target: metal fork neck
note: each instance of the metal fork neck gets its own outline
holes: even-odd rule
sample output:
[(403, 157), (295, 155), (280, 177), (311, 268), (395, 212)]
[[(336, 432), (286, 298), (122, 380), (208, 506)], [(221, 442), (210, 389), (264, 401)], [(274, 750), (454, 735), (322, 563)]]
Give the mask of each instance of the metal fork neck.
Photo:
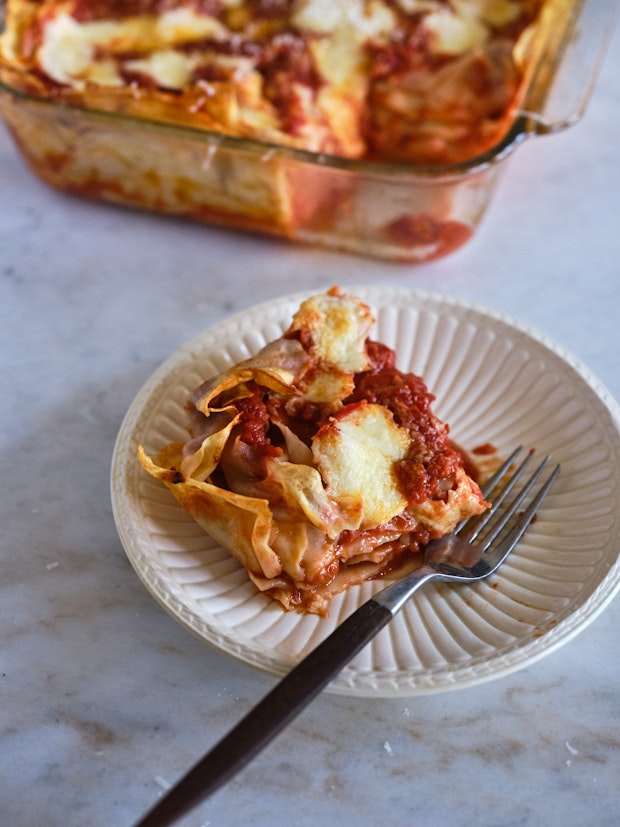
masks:
[(441, 577), (440, 573), (433, 567), (425, 562), (419, 569), (412, 572), (384, 589), (377, 595), (373, 598), (374, 602), (388, 609), (394, 617), (415, 592), (420, 587), (429, 580)]

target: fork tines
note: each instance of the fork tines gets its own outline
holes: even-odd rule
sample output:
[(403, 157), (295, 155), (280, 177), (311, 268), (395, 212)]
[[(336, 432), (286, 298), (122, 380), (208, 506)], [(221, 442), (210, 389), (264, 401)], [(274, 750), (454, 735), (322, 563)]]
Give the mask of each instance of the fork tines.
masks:
[[(486, 551), (503, 530), (510, 519), (517, 514), (537, 485), (550, 459), (547, 455), (528, 477), (522, 481), (524, 473), (532, 458), (534, 451), (530, 450), (515, 470), (511, 470), (523, 448), (519, 446), (508, 458), (493, 475), (482, 488), (483, 496), (491, 502), (491, 507), (479, 517), (467, 522), (459, 530), (457, 534), (472, 543), (486, 530), (481, 540), (475, 544)], [(558, 463), (540, 485), (537, 491), (511, 527), (510, 536), (516, 543), (526, 529), (552, 485), (561, 468)]]

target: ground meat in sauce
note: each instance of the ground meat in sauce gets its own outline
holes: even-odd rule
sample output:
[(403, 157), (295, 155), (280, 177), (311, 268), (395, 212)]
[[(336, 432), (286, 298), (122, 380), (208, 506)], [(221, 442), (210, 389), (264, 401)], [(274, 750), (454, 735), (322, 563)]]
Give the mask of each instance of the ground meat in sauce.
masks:
[(258, 67), (266, 80), (266, 92), (272, 96), (281, 95), (290, 92), (293, 83), (300, 83), (314, 89), (319, 88), (324, 82), (317, 70), (306, 40), (292, 32), (282, 32), (265, 41), (263, 45), (258, 63)]
[(373, 340), (368, 339), (365, 344), (365, 350), (367, 358), (370, 364), (370, 369), (376, 372), (388, 368), (394, 368), (396, 364), (396, 352), (384, 344)]
[[(443, 499), (454, 483), (455, 472), (464, 462), (449, 440), (447, 427), (432, 415), (431, 407), (434, 397), (428, 390), (423, 379), (415, 374), (401, 372), (395, 365), (396, 358), (393, 350), (380, 343), (368, 341), (365, 346), (370, 368), (355, 375), (355, 391), (342, 402), (344, 406), (365, 402), (381, 404), (391, 411), (397, 424), (409, 432), (412, 442), (408, 455), (395, 465), (395, 474), (400, 488), (410, 505), (433, 499)], [(271, 456), (282, 455), (281, 435), (277, 428), (272, 427), (272, 422), (283, 422), (308, 446), (319, 427), (329, 416), (330, 406), (313, 403), (302, 399), (285, 399), (267, 392), (253, 381), (246, 386), (250, 395), (235, 400), (235, 406), (239, 412), (238, 434), (241, 440)]]
[(273, 443), (270, 431), (271, 427), (270, 417), (266, 402), (267, 395), (261, 387), (255, 383), (249, 383), (247, 389), (251, 391), (250, 395), (237, 399), (234, 404), (239, 413), (239, 420), (237, 425), (239, 438), (245, 443), (253, 447), (261, 449), (266, 455), (277, 456), (282, 455), (282, 449)]
[[(178, 9), (179, 3), (175, 0), (76, 0), (71, 13), (78, 22), (88, 22), (100, 20), (118, 20), (133, 16), (148, 14), (160, 14), (166, 11)], [(189, 7), (204, 15), (218, 17), (226, 7), (220, 0), (193, 0), (185, 3), (185, 7)]]
[(395, 367), (395, 355), (393, 351), (380, 343), (368, 342), (367, 348), (371, 369), (355, 376), (355, 391), (345, 400), (345, 404), (364, 401), (383, 405), (392, 412), (396, 424), (408, 430), (413, 442), (407, 457), (396, 465), (395, 471), (401, 490), (411, 505), (430, 499), (443, 498), (453, 485), (455, 470), (462, 465), (461, 457), (449, 442), (447, 426), (439, 422), (432, 413), (431, 405), (435, 397), (429, 392), (423, 379), (412, 373), (403, 373)]

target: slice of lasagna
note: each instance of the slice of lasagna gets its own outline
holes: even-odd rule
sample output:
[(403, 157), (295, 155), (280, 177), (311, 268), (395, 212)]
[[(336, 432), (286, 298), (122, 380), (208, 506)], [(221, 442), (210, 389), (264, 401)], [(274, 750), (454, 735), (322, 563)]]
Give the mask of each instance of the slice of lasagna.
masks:
[(6, 0), (6, 31), (0, 39), (0, 57), (21, 72), (26, 90), (88, 108), (113, 110), (277, 144), (348, 157), (440, 164), (468, 159), (490, 147), (505, 133), (518, 100), (524, 70), (523, 47), (539, 23), (545, 0), (183, 0)]
[(255, 356), (210, 379), (191, 393), (186, 406), (189, 440), (168, 445), (153, 459), (139, 446), (139, 463), (153, 476), (162, 481), (191, 516), (247, 569), (248, 575), (260, 591), (280, 601), (284, 608), (325, 615), (330, 597), (351, 586), (396, 571), (421, 559), (420, 551), (429, 540), (450, 532), (460, 520), (482, 512), (486, 507), (480, 489), (465, 470), (463, 458), (450, 441), (448, 427), (431, 412), (432, 397), (421, 378), (397, 369), (393, 350), (368, 338), (374, 320), (369, 308), (357, 298), (334, 289), (304, 301), (283, 336), (269, 344)]

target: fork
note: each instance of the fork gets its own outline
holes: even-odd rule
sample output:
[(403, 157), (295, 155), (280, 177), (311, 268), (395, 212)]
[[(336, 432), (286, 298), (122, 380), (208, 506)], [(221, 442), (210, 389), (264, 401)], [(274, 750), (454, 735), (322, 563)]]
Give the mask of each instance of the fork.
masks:
[(246, 765), (310, 703), (355, 655), (394, 617), (421, 586), (433, 580), (458, 583), (471, 583), (485, 578), (496, 571), (517, 544), (545, 498), (559, 472), (559, 464), (544, 476), (550, 457), (545, 458), (526, 480), (524, 474), (533, 454), (530, 450), (516, 468), (512, 470), (523, 448), (515, 450), (486, 483), (482, 490), (483, 495), (492, 505), (481, 515), (460, 524), (452, 533), (427, 544), (422, 566), (388, 586), (363, 604), (296, 666), (139, 821), (133, 827), (167, 827), (224, 784)]

